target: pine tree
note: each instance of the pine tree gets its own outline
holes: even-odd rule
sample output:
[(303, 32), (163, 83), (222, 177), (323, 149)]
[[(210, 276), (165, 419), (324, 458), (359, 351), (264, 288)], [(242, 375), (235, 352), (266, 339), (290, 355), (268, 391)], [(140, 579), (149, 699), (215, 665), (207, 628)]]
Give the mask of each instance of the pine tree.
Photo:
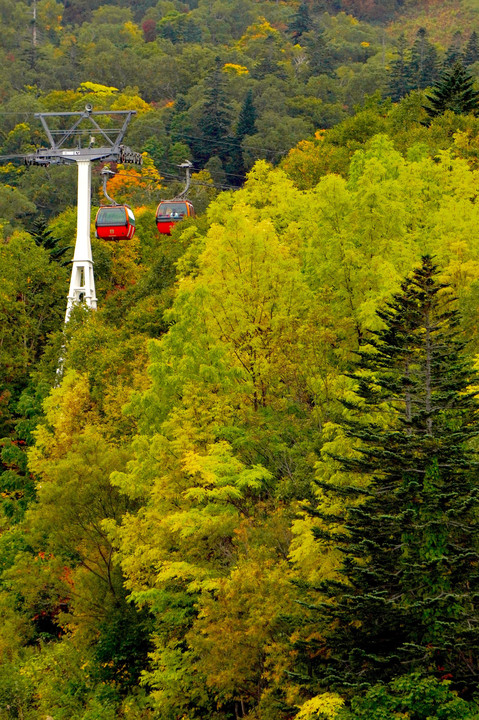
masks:
[(478, 61), (479, 59), (479, 42), (477, 32), (473, 31), (466, 46), (463, 58), (463, 63), (466, 67)]
[(456, 62), (453, 67), (445, 70), (438, 81), (434, 85), (431, 93), (426, 96), (429, 103), (425, 108), (429, 116), (433, 118), (444, 113), (446, 110), (450, 110), (457, 114), (463, 114), (474, 113), (479, 107), (479, 93), (473, 89), (473, 80), (460, 62)]
[(44, 217), (41, 215), (32, 221), (32, 226), (29, 232), (37, 246), (41, 247), (49, 253), (50, 259), (52, 261), (58, 262), (64, 267), (70, 264), (70, 260), (64, 260), (64, 256), (73, 246), (65, 246), (61, 247), (59, 239), (54, 237), (52, 233), (48, 228), (48, 223)]
[(208, 80), (208, 84), (205, 93), (205, 101), (203, 105), (201, 116), (198, 122), (198, 126), (202, 137), (195, 145), (194, 150), (195, 156), (203, 165), (211, 156), (218, 156), (223, 162), (229, 153), (231, 146), (229, 139), (229, 134), (231, 122), (231, 107), (226, 98), (224, 74), (221, 69), (220, 59), (216, 57), (216, 65)]
[(253, 97), (252, 90), (249, 90), (246, 96), (240, 111), (236, 131), (236, 138), (241, 141), (247, 135), (252, 135), (256, 133), (256, 111), (253, 102)]
[(446, 52), (443, 64), (445, 68), (452, 67), (456, 62), (461, 61), (462, 57), (462, 52), (461, 48), (462, 42), (462, 36), (460, 31), (455, 31), (452, 41)]
[(423, 89), (431, 85), (436, 79), (438, 75), (438, 63), (437, 52), (435, 48), (429, 41), (426, 36), (428, 32), (423, 28), (419, 28), (416, 39), (411, 50), (411, 61), (409, 67), (410, 78), (412, 88), (417, 89)]
[(389, 94), (394, 102), (396, 102), (406, 95), (411, 90), (409, 66), (407, 59), (407, 42), (403, 33), (398, 39), (398, 44), (397, 48), (398, 56), (391, 64), (391, 70), (389, 80)]
[[(458, 317), (447, 289), (438, 280), (437, 268), (428, 256), (380, 315), (386, 328), (373, 334), (372, 351), (360, 353), (357, 371), (352, 374), (357, 383), (358, 404), (348, 409), (357, 411), (358, 420), (346, 422), (346, 434), (361, 446), (355, 459), (341, 459), (343, 470), (364, 476), (367, 485), (338, 487), (325, 482), (318, 483), (328, 497), (348, 502), (343, 517), (314, 511), (323, 523), (316, 536), (339, 547), (344, 557), (339, 580), (322, 583), (322, 601), (317, 605), (327, 646), (315, 647), (308, 643), (309, 670), (329, 688), (362, 688), (413, 671), (451, 677), (456, 687), (468, 691), (477, 686), (479, 633), (479, 505), (476, 455), (471, 451), (468, 441), (479, 434), (479, 406), (470, 386), (478, 380), (463, 356), (464, 344), (458, 339)], [(382, 412), (382, 422), (364, 419), (377, 416)]]
[(296, 13), (292, 17), (287, 29), (291, 33), (292, 39), (296, 42), (298, 42), (303, 34), (311, 30), (313, 25), (309, 12), (308, 3), (304, 0), (302, 0)]
[(256, 133), (256, 111), (253, 102), (252, 90), (249, 90), (246, 96), (240, 111), (235, 135), (232, 141), (230, 155), (226, 168), (231, 184), (236, 185), (240, 185), (244, 180), (246, 170), (244, 164), (242, 145), (243, 139), (248, 135), (252, 135)]
[(308, 56), (309, 68), (310, 75), (330, 74), (333, 70), (333, 63), (330, 49), (324, 32), (321, 28), (318, 28), (302, 36), (302, 46), (306, 48)]

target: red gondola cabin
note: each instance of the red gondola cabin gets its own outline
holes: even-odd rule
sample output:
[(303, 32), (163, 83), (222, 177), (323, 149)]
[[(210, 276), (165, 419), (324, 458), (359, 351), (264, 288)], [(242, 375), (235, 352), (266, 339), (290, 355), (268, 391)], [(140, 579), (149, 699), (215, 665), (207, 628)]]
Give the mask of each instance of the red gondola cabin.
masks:
[(97, 213), (95, 223), (96, 233), (96, 237), (108, 240), (131, 239), (135, 232), (135, 218), (131, 209), (125, 205), (118, 205), (116, 206), (106, 206), (100, 207)]
[(166, 200), (159, 203), (156, 213), (156, 222), (159, 233), (171, 235), (171, 229), (175, 223), (187, 217), (195, 217), (195, 213), (193, 205), (188, 200)]

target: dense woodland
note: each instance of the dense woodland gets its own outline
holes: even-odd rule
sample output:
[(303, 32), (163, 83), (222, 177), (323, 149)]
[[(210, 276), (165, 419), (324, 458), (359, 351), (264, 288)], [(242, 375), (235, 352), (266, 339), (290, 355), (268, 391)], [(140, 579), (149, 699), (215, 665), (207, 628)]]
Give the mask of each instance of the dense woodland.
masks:
[[(220, 0), (0, 1), (2, 32), (0, 74), (0, 365), (0, 615), (0, 720), (391, 720), (475, 720), (479, 719), (479, 253), (479, 3), (475, 0)], [(138, 226), (133, 240), (112, 242), (92, 238), (98, 311), (78, 305), (63, 326), (76, 227), (76, 167), (26, 167), (21, 157), (47, 144), (36, 111), (81, 111), (88, 102), (97, 110), (135, 109), (126, 142), (143, 156), (143, 166), (117, 165), (108, 193), (134, 207)], [(156, 232), (155, 205), (183, 188), (179, 162), (194, 162), (190, 196), (198, 215), (177, 224), (170, 237)], [(103, 202), (98, 164), (94, 170), (93, 207)]]

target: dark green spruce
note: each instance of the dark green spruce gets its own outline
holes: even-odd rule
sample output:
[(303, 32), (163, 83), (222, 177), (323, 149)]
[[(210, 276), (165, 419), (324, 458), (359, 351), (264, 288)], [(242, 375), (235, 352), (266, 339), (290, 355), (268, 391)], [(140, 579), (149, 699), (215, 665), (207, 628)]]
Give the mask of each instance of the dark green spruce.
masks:
[(471, 65), (479, 60), (479, 40), (476, 31), (473, 31), (471, 34), (465, 49), (463, 59), (463, 63), (466, 67)]
[(455, 63), (463, 61), (462, 42), (462, 35), (460, 31), (456, 31), (453, 36), (452, 40), (448, 48), (447, 48), (443, 63), (444, 67), (447, 68), (452, 67)]
[(427, 32), (425, 28), (419, 28), (416, 35), (416, 39), (411, 49), (411, 60), (409, 64), (410, 83), (412, 88), (417, 89), (424, 89), (432, 85), (436, 80), (438, 76), (438, 69), (439, 65), (436, 48), (427, 38)]
[(225, 88), (225, 78), (219, 56), (215, 61), (215, 68), (205, 81), (204, 102), (198, 122), (201, 137), (195, 140), (193, 147), (196, 156), (204, 164), (213, 156), (219, 157), (223, 163), (227, 162), (232, 146), (231, 130), (232, 109), (228, 101)]
[(245, 137), (256, 133), (256, 111), (253, 102), (253, 95), (251, 89), (247, 93), (239, 114), (236, 130), (231, 146), (231, 151), (229, 161), (226, 168), (229, 176), (229, 182), (234, 185), (240, 185), (244, 180), (246, 172), (243, 155), (242, 143)]
[(408, 58), (410, 53), (408, 53), (407, 44), (404, 33), (400, 35), (397, 44), (397, 58), (391, 62), (391, 66), (388, 84), (388, 93), (394, 102), (398, 101), (412, 90), (410, 75), (410, 70)]
[(449, 110), (457, 114), (469, 114), (477, 112), (479, 105), (479, 93), (473, 88), (473, 79), (460, 61), (458, 61), (451, 67), (444, 70), (440, 78), (434, 85), (430, 94), (426, 95), (429, 104), (425, 108), (430, 118), (442, 115), (445, 111)]
[(424, 257), (421, 265), (380, 315), (385, 329), (374, 333), (370, 350), (361, 352), (353, 376), (357, 385), (357, 404), (348, 405), (358, 419), (345, 423), (346, 434), (361, 447), (356, 459), (340, 459), (344, 470), (364, 479), (361, 490), (352, 483), (343, 489), (318, 480), (324, 492), (334, 499), (339, 494), (346, 509), (343, 518), (310, 511), (323, 519), (316, 536), (339, 547), (344, 558), (339, 580), (324, 583), (313, 601), (324, 643), (305, 643), (300, 652), (316, 687), (355, 692), (410, 672), (451, 678), (454, 687), (467, 695), (477, 687), (479, 672), (479, 471), (477, 457), (471, 446), (479, 433), (479, 406), (471, 386), (479, 382), (464, 354), (464, 345), (459, 336), (458, 320), (450, 290), (438, 281), (438, 272), (430, 257)]
[(311, 30), (312, 30), (313, 24), (309, 12), (308, 3), (303, 0), (299, 5), (297, 10), (292, 17), (288, 26), (288, 30), (290, 33), (294, 42), (299, 42), (303, 34)]

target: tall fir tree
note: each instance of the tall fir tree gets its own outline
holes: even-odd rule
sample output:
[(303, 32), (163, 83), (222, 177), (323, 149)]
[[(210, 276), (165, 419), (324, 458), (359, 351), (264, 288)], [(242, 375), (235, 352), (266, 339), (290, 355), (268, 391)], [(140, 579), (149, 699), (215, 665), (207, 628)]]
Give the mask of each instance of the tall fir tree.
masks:
[(411, 90), (410, 73), (407, 44), (404, 33), (398, 38), (397, 51), (397, 58), (391, 62), (391, 67), (388, 85), (389, 94), (392, 100), (396, 102), (406, 95)]
[(426, 28), (419, 28), (416, 39), (411, 49), (411, 61), (409, 67), (410, 79), (412, 88), (417, 89), (424, 89), (434, 83), (438, 76), (438, 70), (439, 66), (436, 48), (428, 41)]
[(448, 48), (446, 52), (443, 64), (445, 68), (451, 67), (457, 62), (462, 60), (463, 53), (462, 52), (462, 35), (460, 31), (456, 31), (453, 36), (451, 43)]
[(471, 34), (465, 49), (463, 57), (463, 63), (466, 68), (479, 60), (479, 42), (477, 33), (474, 30)]
[(304, 34), (302, 38), (302, 46), (306, 48), (309, 66), (309, 73), (312, 75), (331, 74), (334, 68), (332, 57), (325, 34), (324, 30), (318, 27), (314, 31)]
[(306, 644), (309, 671), (323, 687), (356, 691), (411, 671), (450, 677), (456, 687), (466, 692), (477, 688), (479, 632), (479, 503), (478, 462), (469, 442), (479, 434), (479, 406), (471, 386), (479, 380), (463, 356), (464, 344), (458, 336), (458, 316), (447, 288), (438, 281), (438, 272), (430, 257), (424, 257), (420, 268), (402, 285), (402, 289), (379, 315), (386, 327), (374, 333), (370, 351), (363, 350), (352, 376), (356, 381), (358, 402), (346, 404), (357, 419), (345, 422), (345, 432), (359, 448), (355, 458), (340, 459), (345, 472), (363, 476), (365, 483), (340, 486), (318, 481), (329, 502), (340, 500), (346, 509), (342, 515), (312, 510), (320, 520), (316, 533), (318, 538), (339, 548), (344, 558), (338, 579), (324, 582), (320, 588), (321, 600), (316, 606), (324, 639), (320, 645)]
[(195, 142), (194, 149), (195, 156), (201, 164), (205, 164), (210, 157), (217, 156), (224, 162), (231, 150), (232, 144), (230, 137), (230, 132), (232, 109), (227, 99), (225, 89), (225, 76), (222, 70), (220, 59), (216, 57), (215, 67), (207, 80), (207, 86), (205, 92), (205, 99), (198, 125), (202, 137)]
[(228, 164), (226, 168), (231, 184), (236, 185), (240, 185), (244, 180), (246, 170), (244, 163), (242, 144), (243, 139), (249, 135), (254, 135), (256, 131), (256, 111), (253, 102), (253, 96), (251, 88), (247, 93), (239, 114), (235, 135), (233, 140)]
[(302, 0), (299, 5), (297, 10), (292, 17), (288, 26), (288, 30), (290, 33), (294, 42), (298, 43), (304, 33), (309, 32), (313, 27), (313, 23), (309, 13), (308, 3), (304, 0)]
[(256, 133), (256, 110), (253, 101), (253, 96), (251, 88), (247, 93), (240, 111), (236, 131), (236, 137), (241, 141), (247, 135), (252, 135)]
[(457, 114), (466, 114), (475, 113), (479, 107), (479, 92), (474, 90), (472, 78), (461, 62), (456, 62), (453, 67), (447, 69), (442, 73), (440, 78), (434, 85), (430, 94), (426, 95), (429, 104), (425, 108), (430, 118), (434, 118), (448, 110), (452, 111)]
[(72, 247), (66, 245), (62, 247), (59, 239), (54, 237), (44, 216), (41, 215), (33, 220), (29, 233), (33, 238), (37, 246), (42, 247), (49, 253), (50, 260), (58, 262), (65, 267), (70, 264), (70, 260), (65, 260), (64, 256)]

